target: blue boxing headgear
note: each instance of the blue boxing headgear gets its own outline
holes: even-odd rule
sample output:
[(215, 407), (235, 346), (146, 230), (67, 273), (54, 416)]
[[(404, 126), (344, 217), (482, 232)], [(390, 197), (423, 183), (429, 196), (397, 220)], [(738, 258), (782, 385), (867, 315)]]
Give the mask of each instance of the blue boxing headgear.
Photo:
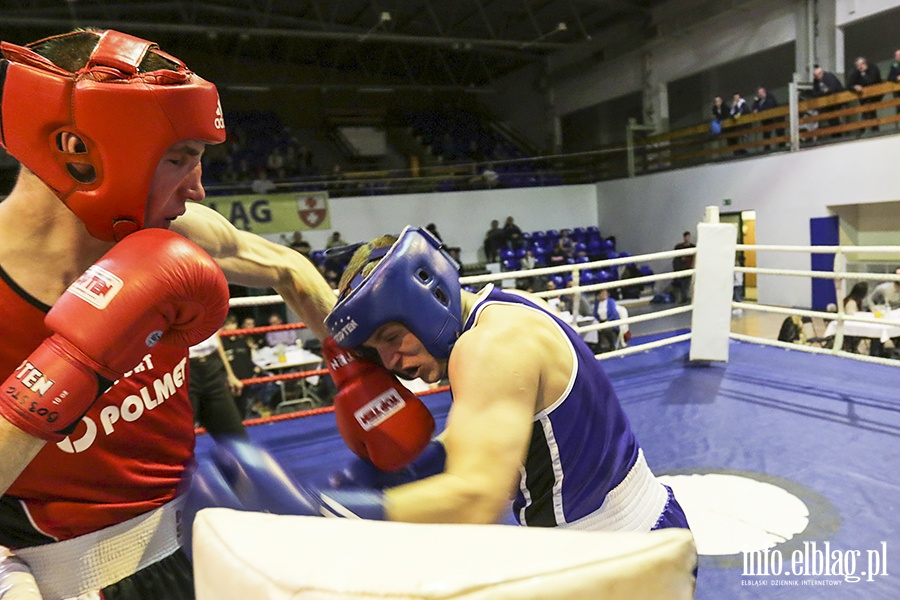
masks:
[(392, 246), (373, 250), (369, 260), (382, 260), (367, 276), (362, 277), (362, 270), (351, 282), (325, 321), (337, 344), (346, 348), (357, 348), (369, 339), (381, 325), (394, 321), (402, 323), (417, 337), (432, 356), (441, 359), (448, 358), (453, 347), (462, 330), (462, 305), (457, 263), (444, 251), (437, 239), (421, 228), (407, 227)]

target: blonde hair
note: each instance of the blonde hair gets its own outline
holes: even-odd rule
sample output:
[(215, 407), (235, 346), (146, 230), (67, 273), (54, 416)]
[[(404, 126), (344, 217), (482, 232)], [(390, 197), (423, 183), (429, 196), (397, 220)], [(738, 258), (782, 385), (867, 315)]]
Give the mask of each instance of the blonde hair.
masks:
[(370, 273), (380, 261), (370, 261), (370, 257), (373, 250), (380, 248), (392, 246), (396, 242), (398, 238), (392, 235), (384, 235), (362, 245), (355, 251), (343, 273), (338, 288), (339, 296), (342, 296), (349, 291), (348, 289), (353, 279), (361, 272), (364, 278)]

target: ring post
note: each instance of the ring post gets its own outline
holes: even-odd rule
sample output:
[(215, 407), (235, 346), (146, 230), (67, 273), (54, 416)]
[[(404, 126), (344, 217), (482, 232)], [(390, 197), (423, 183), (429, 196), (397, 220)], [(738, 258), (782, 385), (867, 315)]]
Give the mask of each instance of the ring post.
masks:
[(728, 361), (734, 267), (737, 235), (736, 227), (729, 223), (719, 223), (717, 206), (707, 207), (706, 218), (708, 222), (698, 224), (697, 237), (697, 250), (695, 260), (695, 276), (692, 313), (690, 361)]

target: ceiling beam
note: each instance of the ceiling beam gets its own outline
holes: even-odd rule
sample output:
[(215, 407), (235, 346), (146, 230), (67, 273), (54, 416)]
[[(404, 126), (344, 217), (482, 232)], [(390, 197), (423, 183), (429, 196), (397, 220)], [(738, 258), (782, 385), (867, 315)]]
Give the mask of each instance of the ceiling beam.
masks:
[[(243, 35), (251, 37), (350, 41), (358, 41), (360, 34), (355, 32), (323, 31), (277, 28), (243, 27), (212, 24), (190, 23), (168, 23), (141, 21), (124, 21), (102, 19), (91, 22), (92, 26), (126, 31), (135, 29), (173, 34), (202, 34)], [(420, 36), (390, 33), (372, 33), (365, 41), (427, 46), (518, 50), (522, 47), (523, 40), (428, 36)], [(3, 26), (8, 28), (17, 27), (42, 27), (63, 29), (72, 27), (72, 20), (61, 18), (3, 16)], [(540, 41), (529, 44), (528, 49), (547, 52), (560, 50), (572, 44)]]

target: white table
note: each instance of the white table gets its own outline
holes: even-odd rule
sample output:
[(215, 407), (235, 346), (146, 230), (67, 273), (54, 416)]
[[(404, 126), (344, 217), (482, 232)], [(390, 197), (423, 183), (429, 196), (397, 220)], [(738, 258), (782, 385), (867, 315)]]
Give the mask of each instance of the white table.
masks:
[[(284, 349), (283, 356), (284, 360), (280, 360), (279, 353), (276, 349), (269, 347), (263, 347), (256, 350), (253, 354), (253, 362), (266, 371), (273, 372), (279, 372), (304, 368), (314, 369), (319, 367), (323, 361), (322, 357), (299, 346), (289, 346)], [(282, 401), (279, 407), (291, 403), (297, 404), (304, 403), (315, 404), (315, 399), (309, 397), (309, 385), (316, 385), (320, 377), (316, 375), (296, 380), (299, 382), (302, 398), (291, 400), (287, 397), (285, 381), (277, 382), (281, 392)]]
[(314, 367), (323, 361), (322, 357), (299, 346), (290, 346), (285, 349), (284, 354), (284, 360), (280, 360), (277, 352), (274, 348), (268, 347), (260, 348), (253, 353), (253, 362), (265, 370), (272, 371), (302, 367)]
[[(591, 315), (579, 315), (576, 323), (574, 317), (569, 311), (561, 311), (556, 313), (565, 321), (576, 327), (583, 327), (594, 324), (599, 322)], [(585, 341), (592, 344), (596, 344), (599, 338), (597, 330), (591, 330), (580, 334)], [(622, 324), (619, 328), (619, 342), (620, 346), (624, 346), (624, 336), (629, 330), (629, 324)], [(620, 319), (627, 319), (629, 316), (627, 308), (619, 304), (617, 307)]]
[[(843, 332), (845, 336), (863, 337), (877, 339), (883, 343), (894, 337), (900, 337), (900, 326), (887, 324), (863, 322), (844, 320)], [(900, 309), (896, 309), (883, 316), (884, 320), (900, 322)], [(837, 320), (829, 322), (825, 332), (825, 337), (835, 336), (837, 328)], [(858, 317), (875, 318), (874, 313), (868, 312), (857, 312), (852, 317)]]

